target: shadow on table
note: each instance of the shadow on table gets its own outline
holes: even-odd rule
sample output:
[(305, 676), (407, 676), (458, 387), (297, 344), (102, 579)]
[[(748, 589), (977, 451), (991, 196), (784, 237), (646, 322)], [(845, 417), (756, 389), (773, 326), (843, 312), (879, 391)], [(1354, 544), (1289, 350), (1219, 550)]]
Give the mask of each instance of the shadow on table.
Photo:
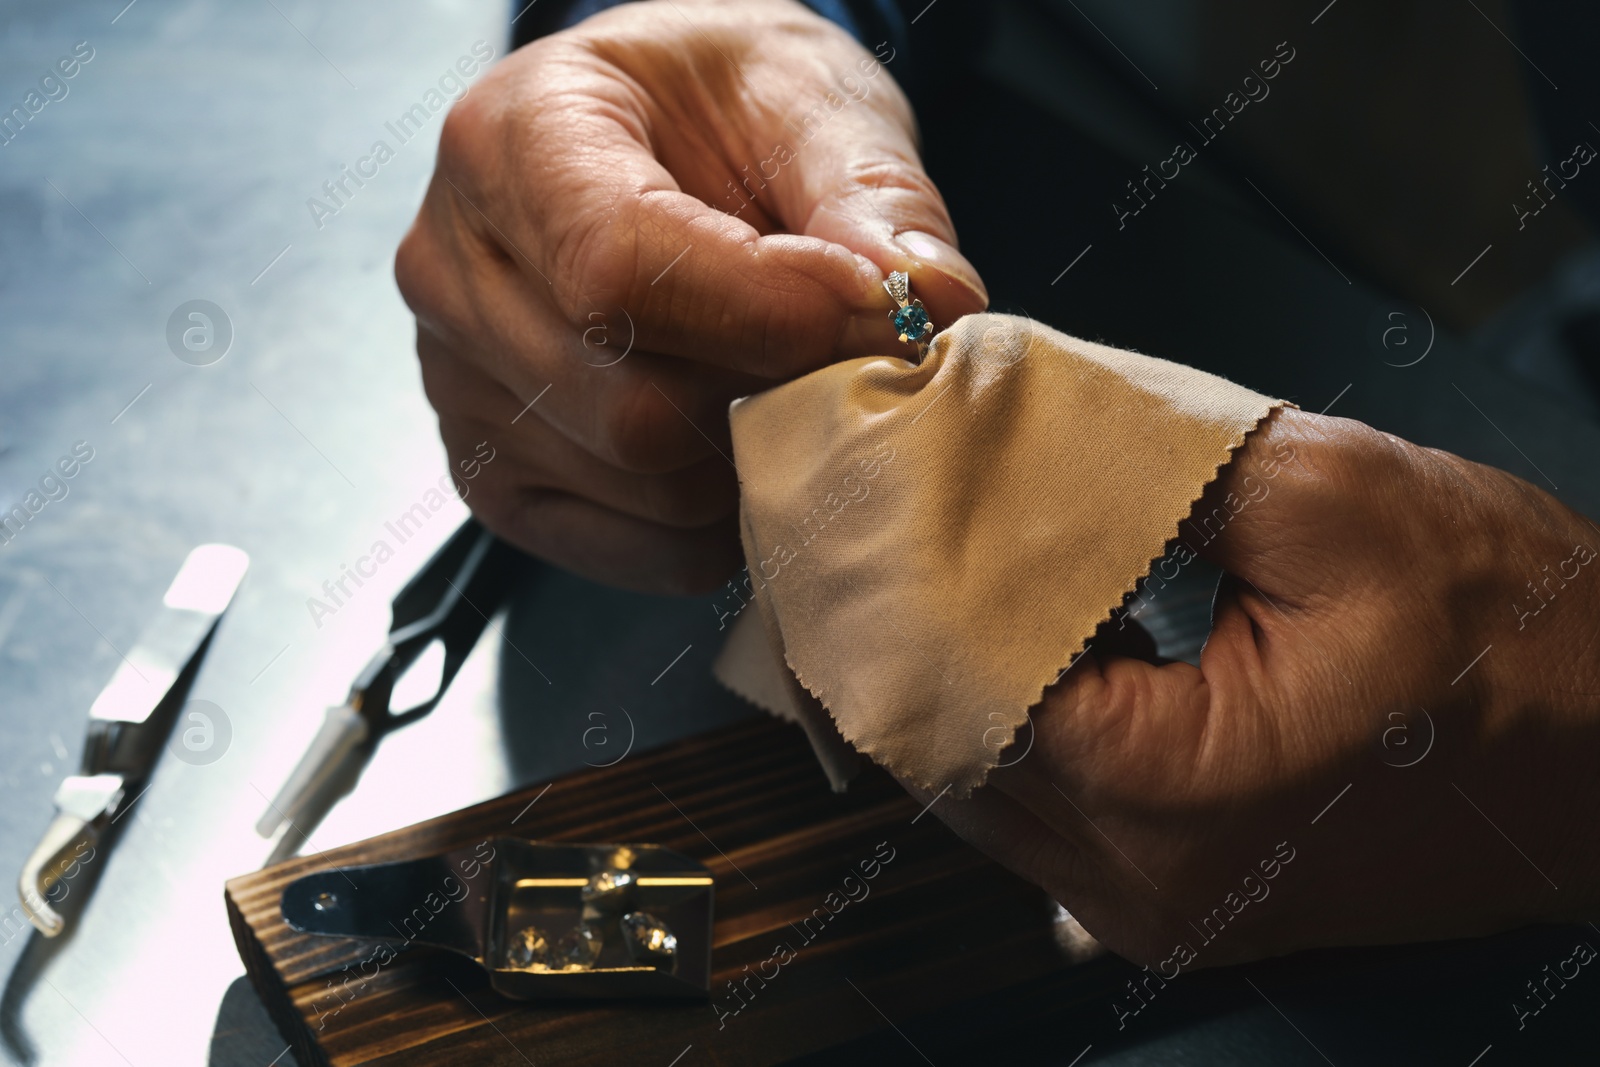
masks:
[[(44, 976), (52, 961), (73, 942), (78, 933), (80, 913), (91, 898), (105, 866), (105, 862), (90, 862), (82, 866), (77, 876), (68, 883), (70, 891), (60, 899), (51, 902), (65, 923), (64, 931), (55, 938), (46, 938), (24, 920), (21, 927), (27, 931), (28, 940), (0, 992), (0, 1045), (14, 1062), (28, 1066), (36, 1062), (37, 1051), (23, 1024), (23, 1009), (40, 981), (49, 982)], [(94, 844), (98, 853), (102, 858), (114, 847), (124, 827), (114, 821)], [(16, 908), (7, 923), (21, 913)]]
[(218, 1009), (207, 1062), (208, 1067), (258, 1067), (270, 1063), (272, 1067), (298, 1067), (298, 1062), (285, 1040), (280, 1036), (246, 976), (241, 976), (229, 986)]
[(895, 1020), (898, 1027), (794, 1063), (884, 1067), (925, 1062), (914, 1049), (937, 1050), (938, 1062), (987, 1062), (1003, 1047), (1006, 1061), (1056, 1065), (1226, 1064), (1230, 1067), (1343, 1064), (1464, 1067), (1468, 1064), (1587, 1063), (1600, 1013), (1600, 982), (1579, 977), (1552, 985), (1546, 1008), (1520, 1022), (1512, 1004), (1537, 1005), (1524, 982), (1538, 982), (1580, 942), (1600, 946), (1600, 938), (1589, 926), (1542, 926), (1485, 938), (1416, 945), (1312, 951), (1278, 959), (1185, 974), (1149, 995), (1145, 1007), (1120, 1019), (1114, 1006), (1138, 1006), (1126, 983), (1146, 980), (1141, 969), (1113, 955), (967, 1003), (962, 1010)]
[(605, 587), (545, 564), (529, 568), (512, 598), (503, 626), (498, 703), (509, 771), (515, 784), (527, 784), (588, 767), (612, 765), (636, 753), (761, 712), (723, 688), (711, 675), (711, 665), (726, 635), (725, 605), (739, 603), (726, 591), (699, 597), (649, 596)]

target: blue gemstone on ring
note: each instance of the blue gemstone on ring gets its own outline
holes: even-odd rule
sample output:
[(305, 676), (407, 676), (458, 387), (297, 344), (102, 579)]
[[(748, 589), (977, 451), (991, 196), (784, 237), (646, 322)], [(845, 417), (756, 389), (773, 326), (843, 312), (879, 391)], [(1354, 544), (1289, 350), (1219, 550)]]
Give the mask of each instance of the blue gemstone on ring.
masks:
[(929, 326), (929, 319), (925, 309), (915, 306), (905, 306), (893, 312), (892, 323), (900, 335), (907, 340), (916, 341), (926, 332)]

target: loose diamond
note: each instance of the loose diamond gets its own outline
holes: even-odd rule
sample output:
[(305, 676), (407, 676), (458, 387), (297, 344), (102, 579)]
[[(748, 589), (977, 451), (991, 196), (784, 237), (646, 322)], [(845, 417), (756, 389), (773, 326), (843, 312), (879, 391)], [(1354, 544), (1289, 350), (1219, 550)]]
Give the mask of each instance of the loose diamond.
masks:
[(634, 872), (626, 870), (608, 870), (592, 875), (581, 891), (581, 899), (584, 904), (598, 909), (610, 911), (614, 914), (626, 907), (635, 882)]
[(511, 967), (524, 970), (543, 969), (547, 964), (550, 949), (546, 934), (537, 927), (531, 925), (522, 928), (512, 936), (506, 954), (507, 962)]
[(629, 912), (622, 917), (621, 926), (625, 942), (632, 957), (637, 960), (648, 962), (659, 962), (671, 960), (677, 951), (677, 939), (668, 926), (658, 918), (643, 912)]
[(551, 969), (583, 970), (591, 968), (598, 959), (603, 945), (602, 937), (598, 928), (587, 923), (582, 923), (568, 931), (557, 943), (549, 961)]

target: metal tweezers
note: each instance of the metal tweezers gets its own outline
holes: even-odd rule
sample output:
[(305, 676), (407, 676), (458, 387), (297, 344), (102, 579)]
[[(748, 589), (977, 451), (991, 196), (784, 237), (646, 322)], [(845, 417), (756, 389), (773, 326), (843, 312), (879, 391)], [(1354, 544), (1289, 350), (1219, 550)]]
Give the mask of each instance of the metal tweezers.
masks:
[(186, 689), (217, 622), (242, 580), (250, 560), (244, 551), (226, 544), (207, 544), (192, 550), (164, 595), (163, 605), (92, 705), (79, 774), (66, 777), (55, 794), (56, 815), (22, 868), (19, 883), (20, 904), (32, 923), (45, 937), (56, 937), (66, 928), (65, 918), (52, 907), (64, 897), (53, 892), (79, 869), (77, 861), (143, 793), (139, 788), (151, 774), (170, 733), (178, 699)]

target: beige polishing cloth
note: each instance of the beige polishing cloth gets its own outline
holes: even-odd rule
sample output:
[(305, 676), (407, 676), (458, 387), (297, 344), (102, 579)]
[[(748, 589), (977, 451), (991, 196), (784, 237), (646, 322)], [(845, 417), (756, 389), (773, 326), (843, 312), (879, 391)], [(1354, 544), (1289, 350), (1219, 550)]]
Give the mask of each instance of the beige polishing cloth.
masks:
[(921, 366), (886, 356), (839, 363), (733, 404), (730, 423), (741, 488), (742, 534), (755, 610), (743, 611), (716, 667), (717, 677), (750, 700), (805, 727), (836, 789), (856, 770), (850, 746), (925, 789), (964, 795), (981, 783), (1034, 705), (1161, 554), (1195, 501), (1251, 430), (1281, 403), (1192, 368), (1076, 339), (1023, 318), (985, 314), (965, 317), (938, 335)]

